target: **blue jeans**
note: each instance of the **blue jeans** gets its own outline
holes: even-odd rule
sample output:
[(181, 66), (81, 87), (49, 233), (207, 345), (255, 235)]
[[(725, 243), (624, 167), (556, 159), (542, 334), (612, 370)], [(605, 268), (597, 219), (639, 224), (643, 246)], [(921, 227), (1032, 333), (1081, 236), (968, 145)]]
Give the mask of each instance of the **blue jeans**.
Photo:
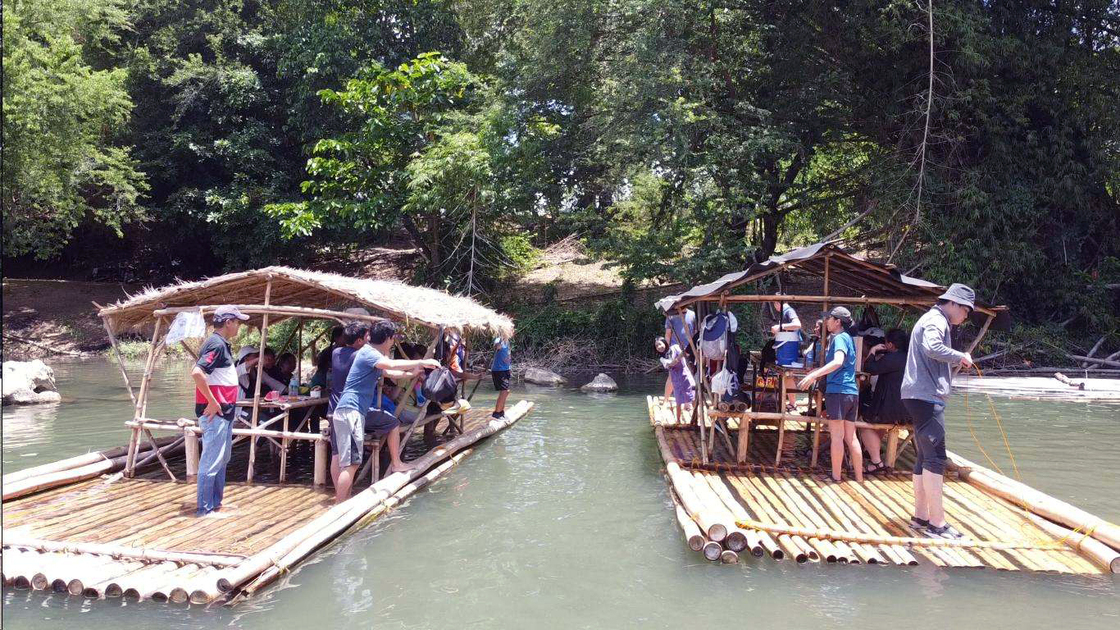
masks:
[(202, 451), (198, 467), (197, 486), (197, 515), (204, 515), (220, 507), (224, 492), (227, 465), (230, 459), (232, 447), (232, 422), (218, 415), (211, 417), (199, 416), (199, 425), (202, 429)]

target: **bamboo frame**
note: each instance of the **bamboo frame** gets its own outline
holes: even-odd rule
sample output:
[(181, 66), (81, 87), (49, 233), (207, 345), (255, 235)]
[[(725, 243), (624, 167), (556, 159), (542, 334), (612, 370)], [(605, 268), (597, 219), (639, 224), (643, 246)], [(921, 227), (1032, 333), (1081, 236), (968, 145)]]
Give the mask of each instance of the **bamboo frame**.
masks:
[[(266, 346), (270, 312), (267, 311), (263, 313), (260, 331), (259, 358), (256, 366), (257, 370), (255, 388), (251, 417), (250, 428), (256, 430), (260, 406), (263, 372), (263, 359)], [(246, 480), (250, 485), (253, 481), (256, 455), (256, 439), (250, 439), (250, 450)], [(270, 273), (267, 277), (264, 299), (264, 307), (268, 307), (270, 302), (272, 283), (272, 277)]]

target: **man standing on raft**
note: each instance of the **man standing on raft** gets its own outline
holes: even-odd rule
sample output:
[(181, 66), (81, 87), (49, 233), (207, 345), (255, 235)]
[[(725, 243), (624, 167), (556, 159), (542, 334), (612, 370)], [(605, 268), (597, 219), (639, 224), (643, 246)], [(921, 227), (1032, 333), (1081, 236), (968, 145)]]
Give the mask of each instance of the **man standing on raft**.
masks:
[(914, 440), (916, 460), (913, 472), (915, 509), (910, 527), (937, 538), (960, 539), (964, 535), (946, 522), (942, 494), (944, 474), (947, 463), (944, 416), (945, 402), (950, 393), (954, 364), (968, 369), (973, 363), (971, 355), (952, 349), (950, 327), (964, 323), (974, 308), (975, 292), (964, 284), (954, 283), (939, 299), (937, 304), (918, 320), (912, 331), (901, 390), (902, 402), (914, 421)]
[[(373, 405), (382, 378), (386, 376), (393, 378), (415, 376), (424, 368), (436, 369), (441, 365), (434, 359), (411, 360), (389, 359), (397, 331), (396, 326), (389, 320), (377, 320), (370, 326), (361, 325), (348, 328), (347, 335), (352, 330), (356, 331), (355, 337), (366, 338), (367, 342), (355, 353), (338, 402), (333, 413), (331, 427), (332, 445), (336, 447), (339, 473), (336, 482), (336, 503), (341, 503), (350, 497), (353, 481), (363, 456), (365, 423), (366, 415)], [(394, 425), (375, 428), (388, 434), (388, 444), (392, 461), (390, 472), (402, 472), (412, 469), (400, 460), (399, 435), (397, 431), (398, 420)]]
[(224, 492), (226, 472), (232, 449), (232, 425), (236, 412), (235, 404), (238, 397), (238, 376), (234, 363), (229, 340), (236, 336), (241, 322), (250, 319), (235, 307), (226, 305), (217, 307), (213, 316), (214, 331), (205, 341), (199, 351), (199, 357), (190, 374), (196, 385), (195, 410), (202, 433), (202, 448), (197, 474), (197, 517), (219, 512)]

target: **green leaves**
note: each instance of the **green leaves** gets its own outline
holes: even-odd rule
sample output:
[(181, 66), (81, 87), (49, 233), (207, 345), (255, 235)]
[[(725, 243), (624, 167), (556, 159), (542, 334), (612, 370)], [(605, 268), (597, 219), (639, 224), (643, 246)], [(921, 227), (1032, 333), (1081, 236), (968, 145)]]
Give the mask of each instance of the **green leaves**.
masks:
[(44, 260), (57, 254), (84, 220), (105, 225), (120, 235), (122, 226), (145, 216), (139, 200), (148, 187), (128, 146), (121, 144), (115, 134), (128, 122), (133, 104), (125, 89), (125, 73), (120, 70), (98, 70), (90, 64), (102, 46), (115, 43), (121, 31), (128, 26), (119, 3), (95, 0), (56, 3), (39, 0), (26, 0), (5, 8), (3, 31), (3, 111), (4, 160), (2, 177), (4, 250), (7, 256), (33, 255)]

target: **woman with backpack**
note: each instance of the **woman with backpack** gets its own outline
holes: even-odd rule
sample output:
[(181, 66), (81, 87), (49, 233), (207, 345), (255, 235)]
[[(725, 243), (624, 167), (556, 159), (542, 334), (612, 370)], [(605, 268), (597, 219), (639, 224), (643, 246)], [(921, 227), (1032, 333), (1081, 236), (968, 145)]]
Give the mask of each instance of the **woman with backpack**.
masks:
[(695, 398), (695, 379), (687, 367), (687, 363), (684, 358), (684, 352), (677, 343), (669, 344), (664, 337), (658, 337), (655, 341), (655, 349), (660, 356), (660, 362), (668, 371), (672, 386), (672, 392), (675, 402), (677, 423), (682, 424), (682, 409), (687, 407), (690, 412)]

